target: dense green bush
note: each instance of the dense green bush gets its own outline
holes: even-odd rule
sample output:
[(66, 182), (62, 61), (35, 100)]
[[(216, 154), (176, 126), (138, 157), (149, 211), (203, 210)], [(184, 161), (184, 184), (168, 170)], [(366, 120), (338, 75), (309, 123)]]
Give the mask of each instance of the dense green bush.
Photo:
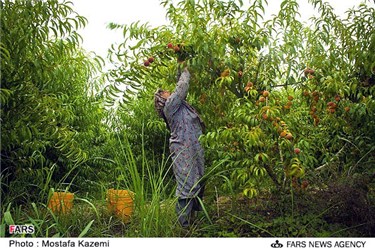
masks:
[(35, 198), (39, 197), (45, 199), (45, 187), (50, 185), (50, 180), (54, 183), (70, 182), (78, 172), (76, 168), (92, 157), (88, 151), (92, 146), (92, 140), (98, 137), (101, 132), (102, 107), (99, 100), (93, 95), (98, 83), (95, 79), (95, 74), (101, 70), (101, 61), (97, 58), (93, 59), (80, 49), (80, 43), (81, 39), (76, 30), (85, 26), (86, 19), (74, 12), (70, 4), (56, 1), (7, 1), (1, 1), (1, 31), (2, 35), (1, 44), (1, 161), (2, 168), (1, 177), (2, 192), (7, 193), (7, 198), (18, 200), (23, 197), (28, 199), (31, 195)]

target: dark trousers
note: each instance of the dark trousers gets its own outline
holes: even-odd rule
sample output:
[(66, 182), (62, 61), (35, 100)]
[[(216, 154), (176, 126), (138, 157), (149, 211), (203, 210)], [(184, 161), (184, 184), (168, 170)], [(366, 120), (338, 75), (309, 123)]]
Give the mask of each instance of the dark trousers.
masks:
[(198, 197), (190, 198), (179, 198), (176, 205), (176, 212), (178, 216), (178, 220), (181, 226), (183, 227), (187, 227), (191, 225), (192, 221), (192, 216), (195, 211), (202, 211), (203, 209), (199, 200), (199, 199), (202, 200), (204, 191), (204, 186), (202, 186), (197, 196)]

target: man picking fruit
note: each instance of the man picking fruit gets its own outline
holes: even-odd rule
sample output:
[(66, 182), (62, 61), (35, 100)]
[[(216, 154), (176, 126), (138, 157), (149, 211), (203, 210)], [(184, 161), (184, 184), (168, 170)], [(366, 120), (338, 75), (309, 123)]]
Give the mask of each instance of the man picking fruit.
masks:
[(178, 78), (176, 87), (173, 93), (158, 89), (154, 96), (155, 108), (159, 116), (163, 118), (171, 133), (170, 142), (169, 146), (173, 163), (173, 169), (177, 184), (176, 195), (178, 199), (176, 206), (176, 212), (178, 216), (178, 221), (182, 227), (187, 227), (191, 225), (192, 221), (192, 217), (196, 211), (202, 210), (199, 200), (203, 197), (204, 186), (201, 179), (204, 173), (204, 151), (198, 139), (205, 127), (203, 122), (196, 110), (185, 100), (188, 93), (190, 74), (186, 67)]

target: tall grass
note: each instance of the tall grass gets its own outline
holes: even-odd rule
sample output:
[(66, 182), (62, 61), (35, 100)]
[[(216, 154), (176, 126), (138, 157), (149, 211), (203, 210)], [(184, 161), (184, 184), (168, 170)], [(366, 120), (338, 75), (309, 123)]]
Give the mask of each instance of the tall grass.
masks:
[(161, 160), (156, 169), (151, 166), (149, 157), (146, 152), (142, 135), (142, 145), (141, 166), (138, 166), (139, 162), (137, 163), (130, 144), (125, 135), (123, 141), (118, 137), (122, 151), (122, 167), (120, 173), (123, 177), (121, 185), (126, 187), (135, 193), (134, 200), (135, 207), (133, 219), (130, 226), (130, 230), (127, 231), (127, 236), (152, 237), (169, 237), (176, 236), (177, 219), (174, 213), (174, 205), (176, 201), (174, 197), (174, 190), (169, 187), (173, 185), (173, 179), (168, 176), (171, 166), (168, 162), (169, 158)]
[[(83, 196), (79, 193), (75, 195), (73, 211), (66, 215), (53, 213), (47, 206), (48, 200), (55, 189), (61, 191), (69, 191), (78, 173), (73, 175), (70, 183), (66, 183), (67, 177), (73, 173), (76, 166), (62, 178), (56, 186), (52, 187), (50, 181), (55, 168), (53, 167), (45, 171), (44, 180), (40, 186), (40, 201), (28, 200), (24, 206), (13, 206), (11, 197), (8, 197), (6, 204), (2, 203), (2, 216), (0, 236), (10, 236), (7, 232), (7, 225), (14, 224), (33, 224), (36, 231), (33, 237), (81, 237), (85, 236), (96, 237), (176, 237), (180, 235), (180, 231), (175, 212), (175, 205), (174, 188), (175, 184), (170, 172), (171, 166), (169, 156), (159, 160), (159, 164), (151, 164), (153, 155), (147, 155), (144, 146), (144, 141), (142, 140), (142, 151), (140, 156), (134, 154), (132, 147), (125, 134), (122, 140), (118, 134), (117, 139), (119, 147), (113, 149), (114, 154), (113, 159), (106, 159), (115, 165), (112, 175), (113, 183), (98, 183), (102, 194), (87, 194)], [(109, 212), (106, 205), (105, 197), (108, 188), (127, 189), (134, 192), (134, 212), (129, 222), (125, 223), (119, 218)], [(91, 197), (102, 197), (99, 200)]]

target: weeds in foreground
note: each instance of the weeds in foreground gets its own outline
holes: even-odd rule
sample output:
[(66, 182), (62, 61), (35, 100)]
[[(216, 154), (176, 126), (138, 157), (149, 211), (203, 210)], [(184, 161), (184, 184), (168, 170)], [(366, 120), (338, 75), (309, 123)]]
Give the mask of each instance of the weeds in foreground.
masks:
[[(50, 195), (43, 195), (40, 202), (30, 201), (24, 205), (13, 206), (10, 198), (2, 216), (0, 237), (9, 236), (7, 225), (14, 225), (33, 224), (36, 232), (31, 237), (153, 237), (178, 237), (181, 233), (187, 235), (179, 227), (175, 213), (175, 203), (173, 178), (168, 177), (171, 166), (166, 158), (159, 164), (157, 169), (153, 169), (150, 165), (144, 150), (142, 154), (142, 166), (138, 165), (130, 144), (125, 137), (124, 142), (118, 137), (122, 150), (113, 163), (117, 166), (112, 178), (117, 181), (113, 183), (99, 183), (101, 192), (92, 196), (75, 194), (74, 205), (73, 209), (67, 214), (55, 214), (46, 204), (55, 189), (49, 187), (49, 180), (55, 168), (51, 168), (46, 174), (46, 181), (41, 189), (41, 193)], [(108, 188), (127, 189), (134, 193), (134, 210), (130, 221), (124, 222), (109, 211), (105, 199)], [(65, 188), (58, 191), (68, 191), (74, 183), (64, 183), (71, 170), (57, 186)], [(102, 197), (98, 201), (97, 197)]]
[[(307, 192), (303, 194), (296, 194), (292, 192), (279, 198), (274, 194), (263, 198), (259, 197), (257, 202), (253, 200), (239, 201), (232, 189), (227, 199), (218, 193), (213, 180), (223, 180), (223, 173), (216, 171), (220, 165), (211, 168), (205, 176), (206, 182), (211, 190), (215, 188), (214, 192), (207, 192), (203, 204), (204, 208), (193, 225), (189, 230), (182, 230), (178, 224), (175, 212), (174, 184), (173, 179), (168, 176), (171, 166), (167, 159), (163, 160), (156, 169), (151, 167), (144, 151), (141, 156), (143, 160), (141, 166), (137, 163), (136, 158), (129, 143), (124, 139), (121, 153), (113, 163), (118, 166), (113, 174), (114, 183), (98, 183), (101, 190), (99, 194), (75, 194), (74, 206), (69, 214), (55, 214), (47, 206), (48, 198), (36, 202), (32, 201), (22, 205), (13, 205), (10, 198), (6, 204), (2, 203), (2, 215), (0, 229), (0, 237), (24, 237), (24, 235), (10, 235), (8, 231), (8, 225), (17, 225), (32, 224), (35, 228), (35, 234), (25, 237), (271, 237), (320, 237), (373, 236), (374, 216), (371, 212), (371, 205), (366, 207), (366, 195), (359, 190), (345, 185), (341, 185), (317, 192)], [(109, 211), (105, 198), (108, 188), (128, 189), (134, 192), (134, 212), (130, 221), (126, 223)], [(47, 172), (43, 190), (39, 192), (49, 197), (55, 189), (48, 184), (54, 168)], [(68, 191), (73, 184), (62, 181), (58, 188), (64, 187), (61, 191)], [(350, 222), (348, 212), (353, 212), (358, 223), (347, 224), (343, 222)], [(332, 204), (325, 204), (322, 200), (327, 200), (326, 195), (331, 197)], [(346, 216), (345, 221), (339, 222), (340, 216)], [(224, 201), (229, 204), (220, 204), (219, 200)], [(225, 164), (224, 160), (219, 164)], [(68, 179), (66, 174), (64, 180)]]

